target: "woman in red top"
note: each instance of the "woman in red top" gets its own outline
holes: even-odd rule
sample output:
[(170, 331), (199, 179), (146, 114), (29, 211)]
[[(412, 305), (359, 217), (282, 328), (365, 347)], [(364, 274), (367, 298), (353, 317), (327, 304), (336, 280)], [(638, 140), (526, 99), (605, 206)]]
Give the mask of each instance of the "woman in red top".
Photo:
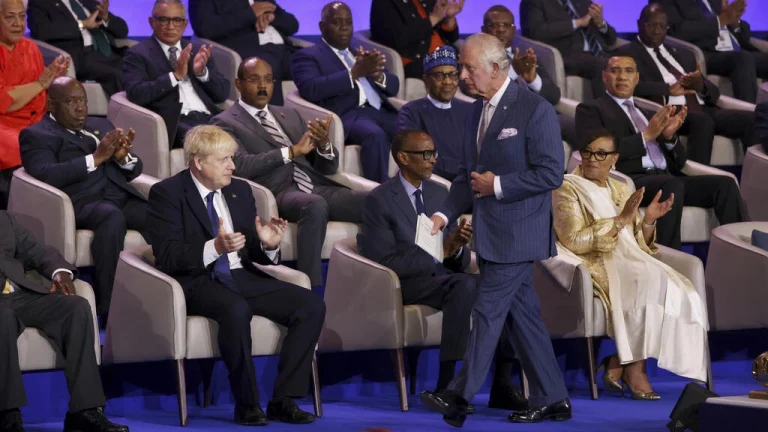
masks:
[(54, 78), (65, 74), (69, 66), (69, 58), (61, 56), (48, 66), (44, 67), (42, 55), (35, 43), (23, 37), (26, 26), (26, 12), (22, 0), (0, 0), (0, 209), (6, 209), (9, 188), (13, 171), (21, 165), (18, 136), (21, 130), (39, 121), (46, 110), (47, 94), (46, 90)]

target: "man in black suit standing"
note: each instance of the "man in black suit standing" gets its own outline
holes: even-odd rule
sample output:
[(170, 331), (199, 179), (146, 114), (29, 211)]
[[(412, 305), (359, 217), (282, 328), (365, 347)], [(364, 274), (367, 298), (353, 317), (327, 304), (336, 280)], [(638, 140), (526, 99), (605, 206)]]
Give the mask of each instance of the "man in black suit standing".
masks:
[(115, 39), (126, 38), (129, 30), (125, 21), (120, 17), (109, 12), (109, 0), (29, 0), (27, 12), (31, 37), (51, 44), (68, 52), (72, 58), (79, 81), (93, 80), (101, 84), (105, 92), (110, 96), (123, 90), (123, 82), (122, 65), (123, 49), (116, 46)]
[(185, 133), (196, 125), (208, 123), (212, 117), (220, 112), (216, 105), (225, 101), (228, 95), (230, 86), (229, 81), (219, 73), (211, 56), (212, 47), (181, 40), (188, 21), (183, 4), (178, 0), (157, 0), (152, 10), (152, 15), (149, 20), (154, 36), (130, 48), (124, 57), (124, 80), (127, 96), (130, 101), (157, 113), (164, 119), (168, 134), (169, 144), (174, 148), (182, 148)]
[(596, 100), (582, 103), (577, 107), (576, 122), (579, 126), (580, 140), (584, 142), (590, 131), (601, 128), (609, 129), (618, 141), (617, 151), (619, 155), (615, 169), (631, 177), (638, 189), (646, 189), (640, 206), (647, 206), (654, 198), (658, 191), (662, 191), (662, 202), (671, 195), (675, 198), (672, 210), (657, 220), (656, 243), (677, 249), (681, 248), (681, 223), (683, 206), (713, 208), (720, 225), (744, 221), (743, 205), (737, 183), (729, 176), (713, 175), (687, 176), (681, 172), (687, 160), (686, 149), (679, 142), (677, 133), (685, 120), (688, 108), (667, 105), (654, 114), (643, 112), (635, 106), (633, 94), (639, 78), (635, 61), (630, 57), (611, 57), (603, 74), (607, 93)]
[(272, 102), (276, 105), (283, 105), (283, 98), (281, 82), (285, 80), (291, 80), (290, 67), (291, 56), (298, 48), (292, 45), (287, 38), (295, 34), (299, 28), (299, 23), (295, 16), (279, 6), (275, 0), (190, 0), (189, 5), (191, 24), (193, 29), (198, 37), (210, 39), (235, 51), (244, 59), (255, 56), (266, 60), (272, 68), (277, 85), (275, 89)]
[(328, 134), (330, 119), (304, 121), (295, 109), (269, 105), (275, 85), (273, 72), (269, 64), (260, 58), (253, 57), (243, 61), (239, 68), (236, 84), (242, 98), (231, 107), (212, 119), (212, 123), (230, 132), (239, 144), (235, 157), (236, 174), (245, 177), (270, 189), (276, 199), (280, 216), (291, 222), (298, 222), (297, 269), (308, 275), (313, 286), (322, 285), (321, 254), (328, 220), (361, 223), (365, 193), (352, 190), (324, 176), (335, 174), (338, 169), (338, 152), (329, 141)]
[(609, 25), (603, 16), (603, 5), (589, 0), (522, 0), (520, 7), (521, 24), (524, 36), (553, 46), (562, 53), (566, 75), (576, 75), (591, 80), (593, 96), (598, 97), (604, 93), (605, 89), (602, 81), (601, 74), (608, 56), (606, 50), (617, 42), (616, 29)]
[[(65, 416), (64, 432), (128, 432), (128, 427), (112, 423), (104, 416), (102, 408), (106, 403), (94, 350), (95, 332), (90, 305), (86, 299), (76, 295), (73, 281), (77, 275), (77, 269), (70, 264), (54, 249), (38, 241), (7, 212), (0, 210), (0, 293), (0, 411), (0, 425), (3, 431), (14, 432), (23, 431), (20, 407), (28, 404), (18, 360), (17, 340), (26, 326), (38, 329), (52, 344), (65, 361), (64, 371), (70, 393), (69, 410)], [(48, 285), (25, 274), (33, 270), (45, 277), (51, 277), (52, 283)]]
[[(317, 294), (297, 286), (274, 279), (259, 270), (254, 264), (273, 265), (279, 263), (279, 245), (288, 223), (278, 217), (263, 223), (258, 216), (251, 189), (245, 181), (231, 179), (235, 166), (232, 160), (238, 145), (229, 134), (216, 126), (204, 125), (193, 128), (186, 136), (184, 148), (189, 168), (154, 185), (150, 191), (148, 215), (148, 222), (157, 268), (177, 280), (184, 291), (188, 314), (208, 317), (217, 322), (219, 347), (229, 373), (231, 389), (236, 403), (234, 417), (238, 424), (255, 426), (267, 424), (268, 419), (292, 423), (312, 423), (316, 417), (297, 406), (292, 398), (306, 396), (314, 353), (325, 316), (325, 304)], [(273, 395), (267, 406), (267, 416), (261, 409), (252, 357), (251, 320), (253, 315), (259, 315), (287, 327), (287, 335), (283, 341)]]
[(735, 97), (754, 104), (757, 98), (757, 87), (756, 78), (768, 79), (768, 54), (761, 52), (751, 44), (751, 28), (748, 22), (740, 19), (746, 10), (747, 0), (733, 0), (729, 4), (727, 0), (649, 0), (650, 3), (657, 1), (664, 6), (669, 18), (669, 35), (691, 43), (702, 49), (706, 59), (706, 67), (709, 74), (728, 76), (731, 81)]
[(666, 11), (657, 3), (651, 3), (642, 10), (638, 23), (639, 36), (636, 40), (617, 49), (616, 54), (635, 58), (640, 78), (634, 94), (661, 104), (688, 106), (688, 115), (678, 133), (688, 136), (687, 154), (690, 160), (709, 165), (711, 157), (714, 135), (721, 135), (741, 140), (745, 150), (756, 143), (754, 132), (754, 114), (750, 111), (722, 109), (718, 108), (716, 104), (720, 96), (720, 90), (703, 76), (692, 54), (682, 50), (678, 51), (664, 44), (669, 25)]
[(94, 230), (94, 237), (90, 247), (95, 267), (94, 280), (98, 315), (104, 315), (108, 312), (118, 258), (128, 229), (139, 230), (148, 241), (145, 231), (146, 203), (143, 197), (129, 182), (141, 174), (142, 162), (130, 153), (134, 132), (123, 133), (122, 129), (115, 129), (107, 119), (88, 117), (87, 97), (84, 89), (79, 82), (69, 77), (59, 77), (49, 87), (48, 114), (38, 123), (23, 130), (20, 135), (20, 146), (23, 166), (29, 174), (65, 192), (72, 200), (77, 228)]

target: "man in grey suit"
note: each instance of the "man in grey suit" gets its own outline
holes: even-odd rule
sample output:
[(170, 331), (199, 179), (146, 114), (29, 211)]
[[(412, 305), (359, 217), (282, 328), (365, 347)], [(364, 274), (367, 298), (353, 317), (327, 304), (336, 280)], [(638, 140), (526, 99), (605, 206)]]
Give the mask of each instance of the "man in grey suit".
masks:
[(211, 123), (228, 131), (238, 141), (238, 150), (234, 156), (235, 174), (247, 178), (268, 188), (275, 196), (281, 218), (298, 223), (297, 269), (308, 275), (313, 286), (322, 285), (321, 264), (321, 252), (328, 220), (361, 223), (366, 193), (352, 190), (326, 177), (336, 172), (339, 164), (335, 149), (328, 139), (329, 119), (304, 121), (295, 109), (268, 105), (273, 93), (275, 81), (270, 64), (256, 56), (243, 61), (238, 69), (236, 83), (242, 99), (212, 119)]
[(476, 34), (467, 39), (461, 58), (461, 78), (471, 92), (479, 94), (465, 140), (464, 162), (452, 184), (449, 195), (440, 213), (432, 216), (435, 233), (472, 207), (476, 251), (482, 279), (472, 313), (473, 324), (462, 368), (445, 392), (422, 394), (422, 401), (429, 409), (443, 413), (445, 422), (460, 428), (465, 420), (468, 403), (484, 382), (494, 351), (506, 322), (509, 339), (531, 383), (530, 408), (510, 414), (509, 420), (515, 422), (536, 422), (547, 419), (564, 420), (571, 418), (571, 408), (561, 372), (556, 361), (547, 330), (541, 318), (539, 302), (533, 287), (532, 262), (556, 255), (552, 220), (551, 191), (560, 186), (563, 178), (563, 155), (558, 121), (553, 107), (541, 97), (510, 80), (508, 76), (509, 61), (503, 45), (495, 36)]

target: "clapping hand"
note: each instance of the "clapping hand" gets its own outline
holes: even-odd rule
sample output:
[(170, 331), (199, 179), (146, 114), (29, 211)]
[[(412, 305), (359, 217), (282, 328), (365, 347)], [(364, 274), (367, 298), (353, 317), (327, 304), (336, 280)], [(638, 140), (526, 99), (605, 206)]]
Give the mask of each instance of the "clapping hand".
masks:
[(468, 243), (473, 233), (471, 222), (469, 222), (465, 219), (461, 219), (456, 229), (448, 235), (444, 242), (444, 257), (450, 257), (456, 254), (459, 250), (461, 248)]
[(263, 224), (259, 216), (256, 215), (255, 224), (258, 236), (265, 248), (269, 250), (273, 250), (277, 248), (287, 227), (288, 222), (283, 219), (276, 217), (272, 217), (268, 222)]
[(687, 106), (681, 105), (679, 110), (677, 114), (671, 116), (669, 121), (662, 134), (664, 138), (668, 141), (672, 139), (676, 133), (683, 124), (686, 118), (688, 110)]
[(38, 79), (38, 83), (45, 89), (47, 89), (55, 78), (65, 75), (69, 68), (71, 60), (69, 56), (60, 55), (50, 64), (42, 72)]
[(674, 192), (663, 202), (659, 202), (662, 194), (662, 190), (659, 190), (652, 201), (645, 210), (644, 222), (648, 225), (653, 225), (657, 219), (667, 214), (672, 208), (674, 201)]
[[(188, 73), (188, 65), (191, 54), (192, 44), (190, 43), (182, 50), (178, 57), (175, 69), (173, 72), (175, 77), (178, 81), (182, 81), (186, 77)], [(197, 64), (197, 54), (195, 58)], [(195, 68), (198, 66), (195, 64)], [(198, 51), (198, 55), (200, 54)]]
[(681, 81), (676, 82), (676, 83), (669, 86), (670, 96), (683, 96), (689, 94), (694, 94), (695, 92), (694, 90), (688, 89), (684, 87)]
[(642, 187), (631, 194), (629, 198), (626, 202), (620, 214), (616, 217), (617, 221), (623, 225), (626, 225), (633, 221), (641, 203), (646, 189)]
[(60, 271), (53, 275), (52, 285), (49, 291), (51, 293), (57, 293), (65, 295), (74, 295), (76, 291), (71, 275), (71, 274), (65, 271)]
[(125, 159), (130, 152), (132, 147), (132, 143), (135, 137), (135, 132), (133, 128), (130, 128), (127, 134), (123, 135), (119, 140), (119, 144), (113, 156), (113, 159), (120, 164), (123, 164)]
[(109, 0), (102, 0), (101, 3), (97, 2), (97, 10), (99, 19), (103, 22), (104, 22), (108, 21), (109, 17)]
[(98, 166), (103, 163), (109, 161), (117, 151), (121, 144), (123, 136), (123, 129), (117, 128), (106, 134), (102, 139), (93, 154), (94, 166)]
[[(193, 68), (196, 76), (200, 76), (204, 75), (206, 66), (211, 56), (211, 52), (213, 48), (213, 45), (202, 45), (198, 51), (194, 58), (193, 64)], [(190, 44), (188, 47), (192, 45)]]
[(700, 63), (697, 62), (696, 67), (696, 71), (686, 74), (680, 78), (680, 83), (684, 88), (694, 90), (699, 93), (703, 93), (704, 89), (704, 80), (703, 76), (701, 72)]
[(332, 116), (330, 113), (327, 118), (324, 120), (317, 119), (308, 121), (308, 131), (310, 134), (310, 138), (315, 145), (322, 148), (329, 142), (329, 134), (330, 124), (332, 120)]
[(516, 73), (524, 79), (528, 83), (533, 82), (536, 78), (537, 74), (536, 69), (537, 63), (537, 59), (536, 55), (532, 49), (528, 48), (523, 55), (520, 55), (519, 48), (515, 48), (515, 54), (512, 62), (512, 66)]
[(462, 11), (464, 6), (465, 0), (447, 0), (445, 7), (445, 16), (448, 18), (453, 18)]
[(588, 14), (592, 17), (592, 22), (596, 27), (601, 28), (606, 24), (603, 17), (603, 5), (599, 3), (593, 2), (589, 6), (588, 10)]
[(666, 105), (656, 112), (650, 119), (646, 128), (642, 133), (644, 140), (647, 141), (655, 140), (664, 132), (670, 121), (674, 112), (675, 107), (671, 105)]
[(245, 246), (246, 238), (242, 233), (230, 233), (226, 231), (223, 219), (219, 216), (218, 234), (214, 241), (214, 245), (216, 252), (220, 255), (238, 251)]

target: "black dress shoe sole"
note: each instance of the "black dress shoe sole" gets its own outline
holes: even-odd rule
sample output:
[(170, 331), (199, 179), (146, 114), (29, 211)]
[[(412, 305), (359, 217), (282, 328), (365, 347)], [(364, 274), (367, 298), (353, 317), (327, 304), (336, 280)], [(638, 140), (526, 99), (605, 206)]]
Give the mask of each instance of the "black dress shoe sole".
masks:
[(236, 423), (243, 426), (267, 426), (270, 422), (266, 419), (261, 420), (257, 421), (252, 421), (250, 422), (238, 420), (236, 418), (235, 423)]
[(534, 420), (515, 418), (514, 417), (509, 419), (511, 422), (518, 423), (537, 423), (545, 420), (558, 421), (564, 421), (568, 420), (572, 418), (572, 413), (558, 413), (556, 414), (552, 414), (544, 416), (540, 419)]
[(451, 416), (445, 415), (444, 414), (443, 419), (448, 425), (458, 428), (462, 428), (464, 423), (466, 419), (466, 415), (459, 415)]
[(276, 416), (272, 416), (268, 415), (268, 419), (271, 421), (275, 421), (284, 423), (289, 424), (309, 424), (315, 422), (315, 418), (308, 419), (310, 418), (304, 419), (288, 419)]

